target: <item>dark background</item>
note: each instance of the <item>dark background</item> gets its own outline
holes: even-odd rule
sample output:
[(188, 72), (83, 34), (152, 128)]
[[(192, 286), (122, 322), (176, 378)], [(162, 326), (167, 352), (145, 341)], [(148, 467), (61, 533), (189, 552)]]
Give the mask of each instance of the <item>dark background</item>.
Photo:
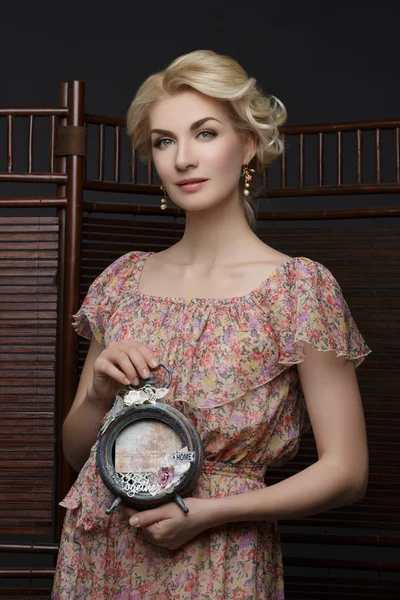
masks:
[(326, 0), (257, 2), (157, 2), (104, 2), (89, 0), (78, 2), (23, 1), (1, 2), (0, 37), (1, 106), (54, 104), (58, 102), (58, 82), (79, 79), (86, 81), (87, 111), (124, 116), (138, 86), (149, 74), (166, 66), (177, 56), (196, 49), (205, 48), (230, 55), (239, 61), (249, 74), (258, 80), (264, 92), (276, 95), (287, 107), (290, 125), (297, 124), (395, 118), (399, 116), (398, 102), (399, 98), (399, 31), (400, 3), (395, 0), (361, 1)]
[[(123, 117), (140, 83), (150, 74), (163, 68), (180, 55), (203, 47), (232, 56), (257, 80), (265, 93), (275, 95), (287, 106), (289, 125), (399, 118), (399, 29), (400, 3), (394, 0), (344, 2), (331, 0), (255, 2), (172, 2), (154, 3), (85, 1), (64, 3), (58, 2), (14, 2), (6, 4), (3, 0), (0, 7), (0, 106), (58, 106), (58, 82), (78, 79), (86, 82), (86, 112)], [(352, 196), (351, 201), (354, 206), (398, 205), (398, 196)], [(19, 193), (17, 185), (0, 184), (0, 196), (39, 194), (38, 185)], [(324, 197), (324, 208), (334, 208), (348, 200), (342, 197)], [(317, 206), (320, 199), (294, 199), (300, 208)], [(379, 559), (393, 560), (392, 556), (380, 550)], [(364, 558), (377, 558), (375, 553)], [(17, 558), (11, 556), (9, 566)]]

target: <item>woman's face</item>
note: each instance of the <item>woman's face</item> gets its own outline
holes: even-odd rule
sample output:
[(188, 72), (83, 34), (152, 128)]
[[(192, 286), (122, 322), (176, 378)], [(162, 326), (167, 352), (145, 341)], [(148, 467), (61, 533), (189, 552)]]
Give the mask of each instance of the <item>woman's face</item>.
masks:
[(224, 105), (219, 101), (190, 90), (166, 97), (153, 105), (150, 114), (150, 125), (153, 160), (158, 173), (169, 195), (176, 204), (186, 210), (198, 211), (214, 206), (224, 200), (238, 194), (238, 186), (242, 165), (248, 163), (254, 155), (256, 150), (255, 141), (249, 136), (245, 140), (234, 130)]

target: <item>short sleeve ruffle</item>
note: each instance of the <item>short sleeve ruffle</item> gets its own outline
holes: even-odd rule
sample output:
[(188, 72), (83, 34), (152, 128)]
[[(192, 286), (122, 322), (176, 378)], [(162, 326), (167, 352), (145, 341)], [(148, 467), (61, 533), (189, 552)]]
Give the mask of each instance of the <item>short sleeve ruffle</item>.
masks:
[(355, 367), (359, 366), (364, 359), (371, 351), (364, 340), (354, 320), (338, 282), (328, 268), (318, 262), (305, 258), (299, 258), (291, 267), (287, 276), (274, 287), (274, 281), (271, 282), (271, 289), (273, 329), (276, 335), (279, 349), (278, 363), (282, 365), (291, 365), (305, 361), (304, 342), (311, 344), (317, 351), (335, 351), (338, 356), (343, 356), (354, 362)]
[(118, 295), (124, 289), (126, 281), (132, 274), (135, 267), (135, 254), (131, 252), (120, 257), (103, 271), (94, 281), (91, 285), (81, 307), (77, 313), (73, 316), (74, 320), (72, 324), (76, 332), (83, 337), (91, 340), (92, 334), (99, 342), (104, 343), (106, 330), (108, 322), (113, 312)]

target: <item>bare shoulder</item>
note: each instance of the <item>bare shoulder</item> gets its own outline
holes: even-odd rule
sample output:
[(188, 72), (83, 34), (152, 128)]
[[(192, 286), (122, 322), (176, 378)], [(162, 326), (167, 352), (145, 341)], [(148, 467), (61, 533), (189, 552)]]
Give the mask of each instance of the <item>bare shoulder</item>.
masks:
[(170, 249), (164, 250), (152, 253), (148, 260), (146, 262), (146, 269), (149, 274), (150, 270), (154, 275), (158, 273), (164, 273), (166, 268), (170, 268), (177, 264), (177, 262), (175, 259), (174, 253), (169, 251)]
[(275, 268), (293, 258), (292, 256), (288, 255), (277, 250), (263, 243), (258, 254), (256, 260), (265, 263), (267, 263), (270, 267)]

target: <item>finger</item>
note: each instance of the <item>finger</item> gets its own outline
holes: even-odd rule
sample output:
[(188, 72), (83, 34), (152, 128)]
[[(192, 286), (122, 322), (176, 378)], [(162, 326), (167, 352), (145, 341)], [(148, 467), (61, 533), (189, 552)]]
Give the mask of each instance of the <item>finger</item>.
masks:
[(144, 360), (147, 364), (141, 368), (156, 368), (159, 364), (159, 358), (156, 352), (155, 352), (147, 345), (141, 342), (135, 342)]
[(101, 378), (105, 376), (109, 377), (122, 384), (123, 385), (128, 385), (131, 383), (129, 379), (123, 371), (118, 368), (115, 364), (106, 359), (98, 359), (97, 363), (94, 368), (94, 378)]
[(160, 507), (146, 511), (143, 511), (131, 517), (129, 520), (130, 525), (134, 527), (142, 527), (140, 528), (148, 527), (161, 520), (168, 518), (165, 512), (164, 507)]
[(106, 349), (103, 356), (106, 361), (110, 364), (121, 370), (129, 381), (132, 382), (137, 378), (138, 374), (134, 364), (135, 360), (135, 356), (140, 357), (140, 352), (132, 353), (132, 349), (123, 344), (116, 346), (114, 345), (110, 348)]
[[(129, 364), (131, 365), (130, 370), (135, 369), (135, 377), (138, 377), (140, 379), (147, 379), (150, 375), (150, 370), (149, 366), (142, 356), (139, 351), (130, 350), (125, 359), (122, 359), (121, 363), (123, 364), (124, 369), (129, 369)], [(139, 381), (135, 384), (138, 385)]]
[(126, 376), (128, 380), (136, 385), (140, 384), (139, 383), (138, 374), (137, 370), (133, 364), (131, 359), (128, 355), (124, 353), (120, 353), (116, 358), (117, 365)]
[[(119, 362), (115, 360), (116, 353), (122, 353), (127, 355), (130, 361), (136, 368), (141, 377), (143, 376), (147, 378), (149, 376), (143, 374), (143, 369), (149, 370), (151, 368), (156, 368), (159, 364), (159, 358), (156, 352), (155, 352), (147, 345), (141, 342), (129, 340), (124, 340), (120, 342), (110, 342), (106, 349), (106, 355), (112, 363)], [(129, 372), (126, 376), (130, 377)]]
[(150, 374), (149, 367), (140, 351), (136, 346), (132, 347), (125, 345), (113, 349), (105, 354), (110, 363), (115, 365), (121, 369), (129, 380), (137, 385), (140, 381), (135, 381), (136, 378), (148, 378)]
[[(151, 363), (150, 365), (146, 362), (146, 358), (138, 348), (134, 348), (129, 350), (127, 354), (131, 362), (134, 366), (136, 370), (138, 376), (143, 379), (147, 379), (150, 375), (150, 371)], [(149, 358), (149, 362), (154, 359), (153, 358)]]

